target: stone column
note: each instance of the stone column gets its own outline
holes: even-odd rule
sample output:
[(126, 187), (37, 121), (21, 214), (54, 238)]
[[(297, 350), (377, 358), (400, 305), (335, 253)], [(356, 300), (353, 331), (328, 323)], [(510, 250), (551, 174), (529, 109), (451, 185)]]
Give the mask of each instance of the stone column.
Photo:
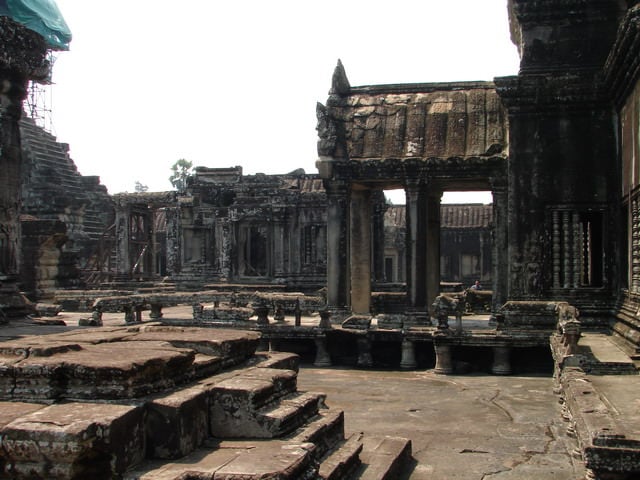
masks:
[(116, 277), (119, 279), (128, 279), (130, 276), (130, 268), (131, 264), (129, 244), (130, 220), (130, 212), (126, 204), (121, 204), (116, 202), (115, 211), (115, 219), (116, 251)]
[(415, 356), (415, 346), (413, 341), (404, 338), (402, 342), (401, 349), (402, 356), (401, 357), (400, 368), (408, 370), (417, 368), (417, 364)]
[(349, 240), (348, 236), (349, 218), (349, 206), (350, 186), (346, 181), (332, 180), (325, 180), (325, 187), (327, 194), (327, 306), (332, 309), (343, 310), (349, 306), (349, 276), (348, 253)]
[(19, 123), (22, 113), (22, 105), (27, 93), (28, 80), (44, 80), (50, 74), (50, 65), (46, 59), (47, 47), (43, 37), (19, 24), (8, 17), (0, 17), (0, 182), (0, 267), (0, 304), (11, 304), (11, 301), (3, 302), (2, 297), (8, 298), (17, 293), (17, 275), (20, 269), (20, 224), (19, 220), (21, 200), (22, 173), (22, 152)]
[(410, 315), (419, 316), (419, 323), (427, 322), (427, 279), (426, 275), (427, 263), (426, 255), (427, 245), (427, 213), (426, 186), (422, 182), (410, 180), (405, 187), (406, 199), (406, 272), (407, 303)]
[(286, 270), (285, 265), (285, 258), (284, 254), (285, 250), (285, 210), (281, 207), (274, 207), (273, 212), (273, 260), (272, 264), (273, 268), (273, 274), (275, 278), (282, 278), (285, 274)]
[(494, 346), (493, 349), (494, 358), (492, 368), (492, 373), (496, 375), (508, 375), (512, 373), (510, 361), (510, 354), (511, 348), (507, 346)]
[(385, 279), (385, 273), (384, 263), (385, 257), (385, 240), (384, 217), (387, 207), (384, 196), (383, 190), (376, 190), (372, 192), (372, 230), (373, 234), (372, 241), (372, 279), (376, 282), (388, 282), (392, 279)]
[(166, 270), (169, 275), (174, 275), (179, 273), (181, 269), (181, 259), (180, 236), (179, 224), (180, 220), (180, 211), (179, 207), (165, 207), (166, 223)]
[(326, 367), (332, 365), (330, 356), (327, 350), (327, 340), (325, 335), (313, 338), (316, 346), (316, 355), (315, 360), (313, 365), (317, 367)]
[(426, 267), (426, 298), (427, 306), (431, 305), (440, 293), (440, 215), (441, 191), (432, 189), (428, 193), (426, 210), (427, 214)]
[(499, 182), (494, 182), (492, 186), (493, 202), (492, 256), (492, 288), (493, 292), (492, 301), (492, 313), (491, 318), (495, 322), (495, 316), (502, 305), (506, 302), (508, 293), (509, 270), (508, 261), (508, 207), (507, 203), (508, 199), (506, 185)]
[(156, 212), (155, 208), (149, 208), (145, 217), (145, 232), (147, 240), (147, 250), (142, 261), (145, 268), (145, 276), (148, 277), (155, 278), (158, 271), (157, 259), (155, 254), (157, 250), (156, 246), (155, 223), (155, 218)]
[(451, 346), (447, 344), (440, 344), (434, 341), (434, 346), (436, 357), (436, 363), (434, 373), (439, 374), (452, 374), (454, 370), (453, 366), (451, 350)]
[(26, 87), (27, 79), (12, 75), (8, 72), (0, 71), (0, 79), (2, 83), (0, 93), (0, 232), (3, 238), (0, 262), (0, 281), (15, 281), (19, 270), (20, 248), (20, 224), (19, 220), (21, 199), (22, 165), (22, 154), (19, 127), (19, 122), (22, 112), (22, 102), (26, 95)]
[(229, 219), (225, 218), (216, 222), (216, 237), (221, 240), (218, 243), (218, 249), (219, 262), (218, 266), (222, 281), (230, 281), (232, 276), (232, 250), (234, 241), (232, 223)]
[(351, 311), (356, 314), (369, 314), (371, 299), (371, 207), (370, 202), (371, 196), (369, 190), (351, 190), (350, 238), (351, 292)]

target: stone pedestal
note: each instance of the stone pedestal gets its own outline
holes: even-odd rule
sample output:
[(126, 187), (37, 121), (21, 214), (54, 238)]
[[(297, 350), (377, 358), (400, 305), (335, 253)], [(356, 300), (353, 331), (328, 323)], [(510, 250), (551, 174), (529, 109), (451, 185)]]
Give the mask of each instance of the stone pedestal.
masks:
[(332, 328), (331, 321), (331, 312), (327, 309), (323, 309), (319, 311), (320, 319), (320, 321), (318, 327), (322, 329), (330, 329)]
[(315, 356), (314, 366), (319, 367), (324, 367), (331, 366), (332, 364), (330, 356), (327, 350), (326, 337), (322, 336), (323, 337), (317, 337), (314, 339), (316, 347), (316, 358)]
[(415, 357), (415, 346), (414, 342), (410, 340), (404, 339), (401, 347), (402, 351), (402, 355), (400, 364), (400, 368), (409, 370), (417, 368), (417, 363)]
[(436, 355), (436, 363), (434, 373), (439, 374), (452, 374), (454, 370), (453, 366), (451, 350), (451, 345), (442, 345), (434, 344), (434, 347)]
[(497, 346), (493, 347), (494, 359), (492, 367), (492, 373), (498, 375), (508, 375), (512, 373), (510, 361), (510, 354), (511, 348), (506, 346)]
[(267, 325), (269, 324), (268, 313), (269, 309), (268, 306), (264, 305), (254, 305), (254, 310), (255, 314), (257, 317), (257, 322), (256, 320), (257, 325)]
[(150, 313), (149, 315), (151, 319), (155, 320), (159, 320), (163, 316), (162, 311), (162, 305), (160, 304), (156, 304), (152, 303), (150, 307), (151, 308)]

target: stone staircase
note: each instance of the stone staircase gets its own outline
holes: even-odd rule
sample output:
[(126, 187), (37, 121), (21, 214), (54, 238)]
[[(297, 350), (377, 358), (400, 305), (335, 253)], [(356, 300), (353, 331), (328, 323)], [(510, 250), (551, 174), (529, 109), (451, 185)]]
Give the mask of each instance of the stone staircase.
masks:
[(411, 456), (410, 440), (391, 438), (370, 438), (360, 433), (345, 437), (343, 412), (327, 409), (323, 393), (297, 391), (298, 356), (285, 353), (255, 353), (259, 336), (252, 332), (145, 325), (72, 331), (43, 338), (31, 337), (0, 343), (0, 478), (95, 479), (108, 478), (141, 479), (317, 479), (397, 479)]
[(28, 115), (23, 115), (20, 121), (20, 129), (24, 163), (24, 180), (22, 188), (22, 213), (41, 220), (58, 220), (64, 222), (67, 228), (66, 233), (73, 242), (66, 246), (78, 257), (80, 266), (86, 265), (96, 249), (98, 243), (106, 230), (114, 221), (113, 203), (105, 186), (101, 185), (99, 177), (81, 175), (69, 154), (69, 145), (57, 142), (56, 137), (37, 125)]

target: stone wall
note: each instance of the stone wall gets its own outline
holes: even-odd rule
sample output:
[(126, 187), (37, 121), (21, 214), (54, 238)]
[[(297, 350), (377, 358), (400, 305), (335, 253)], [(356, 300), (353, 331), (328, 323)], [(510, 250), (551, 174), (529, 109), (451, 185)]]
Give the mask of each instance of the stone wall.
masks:
[(326, 269), (326, 227), (325, 196), (321, 181), (317, 176), (298, 171), (283, 175), (243, 175), (240, 167), (224, 169), (198, 167), (189, 184), (186, 195), (179, 198), (176, 207), (167, 210), (167, 269), (173, 280), (192, 283), (217, 282), (273, 283), (286, 285), (295, 289), (316, 289), (324, 286)]
[(42, 80), (48, 77), (50, 66), (46, 58), (47, 47), (43, 37), (20, 25), (7, 17), (0, 17), (0, 107), (0, 183), (0, 303), (3, 313), (0, 317), (10, 314), (22, 314), (27, 310), (17, 287), (17, 278), (20, 267), (19, 263), (20, 253), (20, 185), (22, 177), (22, 155), (19, 128), (19, 122), (22, 112), (22, 102), (26, 95), (26, 87), (29, 80)]

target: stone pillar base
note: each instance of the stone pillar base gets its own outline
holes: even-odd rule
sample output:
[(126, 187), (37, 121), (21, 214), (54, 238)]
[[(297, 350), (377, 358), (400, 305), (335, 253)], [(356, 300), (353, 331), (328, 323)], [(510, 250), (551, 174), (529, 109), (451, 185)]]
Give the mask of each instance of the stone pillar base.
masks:
[(357, 366), (360, 367), (367, 368), (373, 366), (373, 362), (371, 352), (371, 342), (369, 338), (365, 336), (361, 336), (357, 338), (358, 354)]
[(494, 359), (492, 367), (492, 373), (496, 375), (508, 375), (512, 373), (510, 362), (510, 354), (511, 348), (504, 346), (497, 346), (493, 347)]
[(451, 345), (440, 345), (434, 344), (434, 347), (436, 355), (436, 363), (434, 373), (439, 374), (452, 374), (454, 371), (452, 359), (451, 349)]
[(317, 367), (327, 367), (332, 365), (331, 359), (327, 349), (326, 341), (326, 337), (317, 337), (314, 339), (316, 347), (316, 355), (315, 360), (313, 365)]
[(415, 357), (415, 346), (414, 342), (410, 340), (404, 339), (401, 346), (402, 352), (402, 356), (400, 366), (403, 369), (409, 370), (414, 369), (418, 366)]

